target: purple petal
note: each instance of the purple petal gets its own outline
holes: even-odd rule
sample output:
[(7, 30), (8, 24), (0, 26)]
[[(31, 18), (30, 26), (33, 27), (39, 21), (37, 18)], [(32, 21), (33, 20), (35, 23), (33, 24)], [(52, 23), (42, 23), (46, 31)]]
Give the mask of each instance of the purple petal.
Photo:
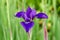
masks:
[(28, 16), (30, 19), (30, 14), (32, 10), (29, 6), (26, 11), (27, 18)]
[(21, 24), (24, 28), (26, 32), (30, 32), (28, 31), (34, 26), (34, 22), (21, 22)]
[(30, 9), (32, 8), (28, 7), (26, 13), (26, 14), (28, 18), (33, 19), (34, 18), (36, 14), (36, 10), (34, 9)]
[(44, 13), (38, 13), (36, 16), (37, 18), (46, 19), (49, 17)]
[(30, 22), (31, 21), (30, 18), (26, 18), (25, 21), (26, 22)]
[(15, 16), (19, 18), (23, 16), (25, 12), (21, 11), (22, 12), (17, 12), (17, 14)]
[(33, 9), (31, 13), (30, 12), (30, 16), (33, 20), (36, 14), (36, 10)]
[(30, 17), (29, 19), (25, 13), (23, 17), (23, 18), (25, 21), (26, 22), (30, 22)]

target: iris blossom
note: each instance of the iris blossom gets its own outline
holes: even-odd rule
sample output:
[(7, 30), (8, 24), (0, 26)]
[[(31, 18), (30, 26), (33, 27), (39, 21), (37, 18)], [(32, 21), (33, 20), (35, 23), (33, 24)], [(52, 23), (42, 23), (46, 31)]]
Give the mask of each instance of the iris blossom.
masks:
[(23, 11), (17, 12), (15, 16), (18, 18), (23, 18), (25, 20), (19, 23), (22, 25), (26, 32), (30, 32), (29, 31), (34, 25), (33, 19), (36, 18), (41, 19), (39, 18), (43, 19), (47, 19), (48, 17), (46, 14), (41, 12), (41, 13), (36, 14), (36, 10), (35, 9), (31, 9), (29, 6), (26, 11), (27, 12)]

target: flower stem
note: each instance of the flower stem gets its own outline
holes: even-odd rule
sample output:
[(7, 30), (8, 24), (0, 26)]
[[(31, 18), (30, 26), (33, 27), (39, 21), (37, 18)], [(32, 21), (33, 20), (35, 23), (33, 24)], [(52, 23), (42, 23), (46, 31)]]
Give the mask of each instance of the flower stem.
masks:
[(43, 24), (44, 34), (44, 40), (48, 40), (48, 34), (46, 26), (46, 24), (45, 19)]
[(32, 36), (32, 30), (31, 32), (32, 28), (28, 33), (28, 40), (31, 40)]
[(12, 33), (10, 21), (9, 9), (9, 0), (6, 0), (7, 4), (7, 12), (8, 24), (9, 29), (10, 33), (10, 40), (13, 40), (12, 35)]

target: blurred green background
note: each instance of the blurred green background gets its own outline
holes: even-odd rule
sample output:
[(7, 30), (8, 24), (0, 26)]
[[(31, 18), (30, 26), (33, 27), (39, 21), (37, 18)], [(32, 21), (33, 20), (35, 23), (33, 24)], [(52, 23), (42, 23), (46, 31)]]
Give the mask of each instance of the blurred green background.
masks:
[[(48, 19), (46, 21), (46, 25), (48, 33), (48, 40), (60, 40), (60, 0), (0, 0), (0, 40), (28, 40), (28, 38), (27, 34), (24, 29), (20, 24), (20, 22), (24, 19), (19, 19), (14, 16), (16, 13), (17, 12), (22, 10), (23, 8), (26, 12), (27, 7), (30, 6), (32, 8), (36, 9), (37, 12), (44, 12), (48, 15)], [(41, 19), (37, 20), (39, 19), (34, 19), (35, 24), (32, 31), (31, 40), (44, 40), (43, 30), (42, 23), (43, 25), (43, 21)]]

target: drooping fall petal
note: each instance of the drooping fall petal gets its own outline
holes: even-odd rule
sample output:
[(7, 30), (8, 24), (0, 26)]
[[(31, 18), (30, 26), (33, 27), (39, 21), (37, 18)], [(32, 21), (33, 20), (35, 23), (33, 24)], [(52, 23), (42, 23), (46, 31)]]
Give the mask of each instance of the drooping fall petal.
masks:
[(21, 24), (27, 33), (28, 32), (29, 32), (30, 29), (34, 26), (34, 22), (21, 22)]
[(35, 16), (38, 18), (43, 19), (47, 19), (49, 17), (44, 13), (39, 13)]
[(15, 15), (17, 18), (21, 18), (24, 14), (26, 12), (20, 11), (22, 12), (17, 12), (17, 14)]

